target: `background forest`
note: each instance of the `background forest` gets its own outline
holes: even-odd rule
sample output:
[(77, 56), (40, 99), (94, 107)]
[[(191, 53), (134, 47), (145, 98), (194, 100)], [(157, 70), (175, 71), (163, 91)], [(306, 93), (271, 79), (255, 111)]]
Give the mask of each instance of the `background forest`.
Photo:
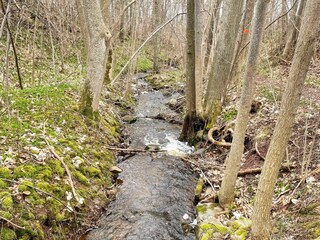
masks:
[[(156, 90), (169, 95), (179, 93), (180, 97), (171, 99), (169, 107), (180, 114), (174, 123), (182, 125), (180, 140), (195, 146), (196, 152), (183, 158), (200, 176), (195, 192), (197, 216), (201, 216), (213, 203), (216, 210), (208, 213), (214, 220), (202, 219), (196, 226), (197, 238), (203, 239), (320, 239), (320, 183), (319, 107), (320, 73), (320, 0), (314, 0), (105, 0), (0, 0), (0, 184), (0, 239), (79, 239), (88, 229), (93, 228), (100, 215), (115, 195), (116, 151), (110, 146), (121, 146), (126, 140), (122, 123), (134, 121), (130, 118), (139, 91), (133, 87), (138, 73), (146, 73), (145, 80)], [(169, 116), (160, 116), (166, 120)]]

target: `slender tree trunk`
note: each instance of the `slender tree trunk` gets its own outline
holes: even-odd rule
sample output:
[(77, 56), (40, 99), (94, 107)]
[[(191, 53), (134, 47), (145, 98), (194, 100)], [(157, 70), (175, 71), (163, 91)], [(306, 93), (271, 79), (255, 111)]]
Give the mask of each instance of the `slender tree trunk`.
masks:
[(291, 134), (294, 121), (294, 116), (297, 110), (310, 62), (314, 49), (315, 42), (319, 34), (320, 24), (320, 0), (308, 0), (306, 6), (305, 13), (302, 22), (301, 31), (299, 35), (297, 45), (294, 56), (287, 83), (286, 89), (282, 98), (281, 108), (276, 126), (271, 141), (261, 175), (258, 187), (255, 204), (252, 217), (253, 222), (252, 229), (252, 240), (260, 240), (269, 239), (271, 230), (270, 213), (272, 205), (272, 199), (277, 178), (281, 164), (281, 162), (285, 155), (285, 151), (289, 138)]
[(221, 103), (226, 92), (226, 89), (231, 67), (231, 63), (234, 55), (235, 46), (241, 18), (241, 12), (243, 4), (243, 0), (225, 0), (223, 9), (221, 26), (217, 41), (218, 43), (215, 49), (214, 56), (213, 54), (214, 60), (213, 65), (209, 77), (208, 85), (205, 97), (205, 114), (208, 120), (208, 126), (212, 127), (221, 111)]
[(188, 140), (192, 139), (195, 134), (194, 124), (194, 120), (196, 117), (196, 103), (195, 80), (195, 22), (194, 20), (195, 16), (194, 11), (195, 13), (195, 0), (187, 0), (187, 27), (186, 31), (187, 45), (186, 68), (186, 80), (187, 84), (186, 95), (186, 114), (180, 139), (184, 140)]
[(196, 112), (197, 116), (203, 115), (202, 114), (202, 102), (203, 80), (202, 53), (202, 39), (201, 18), (201, 2), (200, 0), (196, 0), (195, 2), (194, 11), (194, 18), (195, 24), (194, 22), (195, 32), (195, 84), (196, 106)]
[[(153, 72), (155, 73), (159, 73), (159, 37), (158, 33), (155, 37), (154, 35), (153, 46)], [(159, 0), (153, 0), (153, 16), (154, 20), (153, 29), (155, 29), (159, 26), (160, 22), (160, 11), (161, 9)]]
[(252, 19), (255, 0), (246, 0), (245, 12), (243, 13), (245, 14), (242, 29), (239, 47), (238, 50), (237, 55), (235, 56), (233, 69), (231, 69), (231, 73), (230, 80), (232, 84), (241, 86), (241, 84), (239, 84), (240, 80), (241, 73), (247, 56), (247, 48), (245, 48), (240, 54), (240, 50), (245, 47), (245, 46), (248, 42), (252, 31), (251, 26)]
[(303, 12), (304, 7), (306, 2), (306, 0), (300, 0), (295, 17), (289, 25), (289, 28), (286, 42), (285, 47), (283, 51), (282, 56), (284, 59), (288, 59), (290, 53), (293, 53), (295, 46), (295, 44), (299, 34), (300, 24), (301, 26), (301, 20)]
[(219, 194), (219, 202), (221, 206), (228, 207), (234, 199), (234, 193), (237, 176), (239, 170), (244, 147), (245, 134), (248, 122), (253, 97), (254, 93), (256, 72), (258, 57), (262, 35), (267, 6), (269, 1), (265, 0), (258, 0), (254, 10), (254, 17), (249, 52), (247, 62), (247, 67), (245, 75), (244, 84), (241, 95), (239, 108), (236, 121), (234, 136), (230, 152), (226, 162), (226, 168), (222, 182), (222, 185)]
[(87, 56), (87, 76), (81, 96), (80, 103), (80, 109), (86, 116), (92, 117), (94, 113), (98, 111), (99, 101), (105, 74), (110, 38), (110, 34), (107, 30), (106, 26), (104, 22), (101, 10), (100, 0), (77, 0), (80, 19), (85, 22), (81, 23), (86, 44)]

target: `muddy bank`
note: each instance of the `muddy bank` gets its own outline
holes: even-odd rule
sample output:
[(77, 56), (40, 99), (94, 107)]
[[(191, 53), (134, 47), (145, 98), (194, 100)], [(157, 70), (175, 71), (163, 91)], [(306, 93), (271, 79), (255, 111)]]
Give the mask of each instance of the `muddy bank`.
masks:
[[(149, 153), (139, 154), (127, 159), (118, 165), (123, 171), (119, 176), (123, 183), (120, 187), (120, 191), (117, 195), (116, 200), (110, 204), (106, 213), (101, 218), (98, 223), (98, 229), (93, 230), (86, 239), (92, 240), (115, 239), (141, 240), (155, 239), (159, 240), (164, 239), (184, 239), (188, 240), (195, 239), (195, 235), (185, 230), (184, 222), (190, 223), (194, 218), (194, 190), (196, 182), (196, 177), (188, 165), (179, 158), (171, 155), (179, 155), (187, 153), (191, 148), (177, 140), (180, 130), (180, 126), (171, 124), (163, 120), (153, 118), (159, 114), (175, 114), (165, 104), (173, 97), (164, 97), (161, 92), (149, 90), (147, 85), (143, 81), (139, 81), (136, 87), (140, 93), (138, 99), (138, 104), (135, 114), (137, 121), (127, 126), (130, 137), (130, 148), (143, 148), (147, 147), (168, 150), (167, 152), (155, 154)], [(183, 220), (187, 215), (189, 220)]]

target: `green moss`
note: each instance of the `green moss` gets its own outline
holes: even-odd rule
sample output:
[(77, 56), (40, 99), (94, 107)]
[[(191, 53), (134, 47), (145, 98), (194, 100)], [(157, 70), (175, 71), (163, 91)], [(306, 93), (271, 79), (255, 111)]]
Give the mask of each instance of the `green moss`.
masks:
[(12, 219), (12, 217), (13, 217), (11, 213), (7, 211), (0, 210), (0, 216), (7, 219)]
[(240, 218), (240, 219), (233, 221), (231, 224), (232, 229), (236, 230), (237, 229), (243, 229), (247, 230), (250, 229), (251, 225), (252, 225), (252, 221), (249, 219), (244, 218)]
[(212, 236), (214, 231), (212, 230), (214, 229), (210, 229), (208, 230), (207, 230), (201, 238), (201, 240), (210, 240)]
[(63, 221), (66, 219), (65, 215), (61, 213), (57, 213), (55, 216), (55, 220), (58, 222), (62, 222)]
[(237, 115), (237, 110), (233, 108), (233, 109), (228, 110), (227, 112), (223, 113), (223, 118), (225, 121), (229, 121), (235, 119), (235, 118)]
[(53, 175), (52, 170), (50, 167), (43, 167), (45, 168), (40, 168), (37, 173), (35, 177), (36, 179), (47, 180), (51, 179)]
[(45, 191), (50, 192), (51, 187), (52, 189), (51, 185), (47, 182), (38, 182), (37, 184), (36, 182), (36, 187), (40, 189)]
[(49, 161), (48, 162), (48, 163), (54, 173), (56, 173), (61, 177), (65, 174), (65, 170), (62, 166), (60, 161), (58, 160), (51, 160)]
[(13, 200), (11, 194), (8, 192), (0, 192), (0, 197), (1, 205), (4, 210), (9, 210), (9, 211), (13, 209)]
[(34, 214), (33, 213), (24, 211), (21, 215), (23, 219), (24, 218), (26, 220), (35, 220), (36, 218)]
[(18, 188), (19, 192), (24, 192), (22, 191), (30, 190), (30, 187), (28, 186), (33, 186), (35, 185), (31, 182), (26, 180), (24, 181), (20, 184)]
[(5, 178), (10, 179), (12, 175), (10, 170), (6, 167), (0, 167), (0, 178)]
[(92, 106), (93, 96), (90, 85), (89, 81), (86, 81), (84, 87), (82, 91), (80, 103), (80, 110), (83, 115), (91, 119), (93, 118), (93, 111)]
[(96, 168), (92, 166), (88, 166), (90, 167), (85, 167), (84, 169), (84, 173), (85, 173), (91, 177), (99, 176), (101, 173), (100, 169)]
[(240, 238), (242, 240), (246, 240), (246, 235), (247, 237), (248, 230), (242, 229), (238, 229), (234, 234)]
[(26, 177), (24, 178), (32, 178), (35, 174), (37, 171), (37, 170), (34, 166), (30, 165), (19, 165), (21, 166), (17, 166), (14, 170), (14, 172), (13, 174), (15, 179)]
[(88, 178), (84, 176), (81, 172), (77, 171), (74, 171), (74, 175), (77, 180), (81, 183), (87, 186), (91, 185), (90, 184)]
[(197, 183), (195, 190), (195, 195), (196, 197), (200, 197), (203, 187), (204, 182), (202, 178), (200, 178)]
[(8, 185), (6, 182), (0, 179), (0, 189), (7, 189)]
[(213, 229), (214, 232), (217, 232), (222, 234), (226, 234), (228, 231), (227, 227), (223, 225), (215, 223), (204, 223), (200, 225), (200, 228), (203, 230)]
[(1, 238), (0, 239), (3, 240), (15, 240), (17, 237), (14, 231), (6, 227), (2, 227), (0, 232), (1, 236), (0, 234)]
[(205, 205), (198, 204), (196, 207), (196, 211), (199, 215), (199, 213), (203, 213), (206, 212), (207, 208), (207, 206)]

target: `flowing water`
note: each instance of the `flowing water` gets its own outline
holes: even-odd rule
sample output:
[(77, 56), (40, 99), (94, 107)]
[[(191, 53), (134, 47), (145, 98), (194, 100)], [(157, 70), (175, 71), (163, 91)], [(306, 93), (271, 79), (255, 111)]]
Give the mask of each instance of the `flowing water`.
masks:
[(107, 212), (101, 218), (98, 223), (99, 228), (90, 232), (87, 238), (89, 240), (115, 239), (120, 240), (146, 240), (195, 239), (194, 234), (185, 230), (185, 226), (192, 222), (194, 215), (194, 190), (196, 182), (196, 177), (187, 164), (178, 157), (189, 153), (194, 149), (177, 140), (180, 130), (180, 126), (169, 123), (163, 120), (155, 119), (159, 114), (177, 116), (164, 104), (173, 97), (164, 97), (160, 91), (151, 91), (144, 81), (140, 80), (136, 83), (137, 92), (140, 91), (138, 98), (138, 105), (135, 112), (137, 118), (136, 122), (127, 126), (131, 141), (129, 149), (142, 149), (147, 146), (167, 151), (160, 153), (144, 153), (138, 154), (118, 164), (123, 171), (119, 176), (123, 181), (115, 200), (109, 204)]

